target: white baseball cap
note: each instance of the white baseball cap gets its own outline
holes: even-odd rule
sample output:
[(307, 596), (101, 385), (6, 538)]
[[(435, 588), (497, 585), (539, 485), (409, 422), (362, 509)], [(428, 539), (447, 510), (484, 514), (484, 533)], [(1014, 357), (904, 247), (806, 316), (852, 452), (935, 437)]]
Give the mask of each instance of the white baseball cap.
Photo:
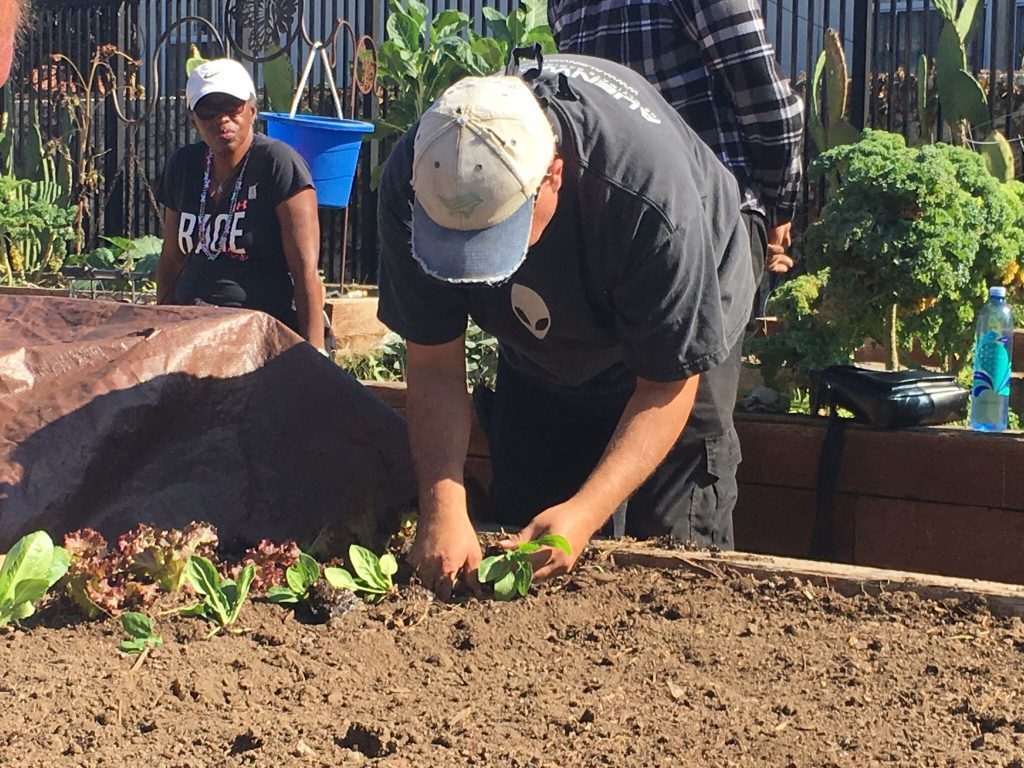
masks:
[(412, 183), (415, 193), (412, 222), (412, 254), (428, 274), (448, 282), (497, 283), (509, 278), (524, 261), (529, 244), (535, 197), (555, 155), (556, 139), (549, 119), (527, 84), (517, 76), (467, 77), (450, 87), (422, 117), (415, 139)]
[(251, 77), (243, 65), (235, 60), (223, 58), (207, 61), (195, 67), (189, 76), (186, 87), (186, 96), (189, 109), (193, 110), (198, 102), (205, 96), (215, 93), (227, 94), (243, 101), (248, 101), (256, 97), (255, 86)]

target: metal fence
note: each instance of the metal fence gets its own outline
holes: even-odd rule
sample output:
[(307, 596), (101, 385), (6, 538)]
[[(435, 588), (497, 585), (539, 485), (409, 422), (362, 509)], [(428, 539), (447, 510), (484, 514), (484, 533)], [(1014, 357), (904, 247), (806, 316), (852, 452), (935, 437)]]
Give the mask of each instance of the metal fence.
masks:
[[(141, 60), (137, 68), (118, 60), (111, 64), (127, 122), (117, 117), (110, 98), (99, 99), (86, 130), (85, 150), (94, 158), (95, 172), (85, 225), (89, 248), (95, 246), (100, 235), (160, 234), (160, 214), (151, 190), (167, 157), (177, 147), (197, 139), (183, 104), (184, 64), (189, 46), (195, 42), (206, 56), (221, 54), (221, 38), (229, 53), (249, 62), (257, 82), (261, 82), (261, 55), (246, 24), (265, 24), (298, 68), (310, 50), (307, 40), (327, 39), (337, 18), (349, 20), (357, 34), (368, 34), (379, 42), (385, 38), (386, 2), (375, 0), (36, 0), (33, 26), (25, 40), (9, 88), (10, 123), (20, 138), (29, 137), (36, 120), (46, 140), (67, 132), (62, 122), (67, 97), (76, 94), (67, 66), (53, 61), (53, 53), (64, 53), (86, 79), (97, 47), (110, 44)], [(850, 116), (853, 124), (882, 127), (915, 135), (916, 61), (921, 53), (934, 56), (940, 22), (933, 0), (761, 0), (767, 27), (782, 68), (801, 93), (820, 49), (826, 27), (836, 28), (844, 42), (851, 78)], [(1020, 147), (1022, 141), (1021, 94), (1016, 75), (1024, 40), (1024, 0), (986, 0), (968, 52), (970, 65), (988, 89), (991, 122)], [(379, 161), (381, 148), (371, 142), (364, 149), (348, 222), (348, 262), (342, 273), (343, 213), (322, 211), (322, 264), (329, 281), (373, 282), (376, 274), (375, 197), (369, 189), (370, 169)], [(493, 6), (507, 14), (517, 0), (431, 0), (432, 13), (451, 7), (467, 13), (482, 32), (482, 7)], [(344, 93), (350, 93), (353, 43), (342, 36), (336, 50), (335, 79)], [(372, 96), (358, 99), (358, 113), (366, 118), (377, 108)], [(322, 89), (318, 108), (327, 115), (331, 108)]]

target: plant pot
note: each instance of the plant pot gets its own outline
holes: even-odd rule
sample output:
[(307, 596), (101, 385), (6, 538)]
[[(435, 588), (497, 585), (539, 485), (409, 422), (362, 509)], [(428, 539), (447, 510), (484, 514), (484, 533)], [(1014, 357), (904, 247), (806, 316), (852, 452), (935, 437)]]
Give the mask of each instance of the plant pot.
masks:
[(286, 113), (260, 113), (267, 124), (267, 136), (284, 142), (297, 151), (310, 168), (317, 194), (318, 204), (323, 207), (343, 208), (348, 206), (363, 135), (373, 131), (373, 124), (354, 120), (307, 115), (290, 115)]

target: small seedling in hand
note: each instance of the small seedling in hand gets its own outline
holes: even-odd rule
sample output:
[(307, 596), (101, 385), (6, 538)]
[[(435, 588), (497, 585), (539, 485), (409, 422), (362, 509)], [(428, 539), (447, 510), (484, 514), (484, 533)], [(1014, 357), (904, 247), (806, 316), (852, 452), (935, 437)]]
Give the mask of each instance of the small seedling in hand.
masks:
[(121, 617), (122, 628), (130, 638), (121, 642), (119, 648), (122, 652), (132, 654), (142, 654), (145, 650), (163, 645), (163, 639), (158, 635), (154, 633), (154, 619), (140, 612), (125, 612)]
[(349, 564), (355, 575), (342, 568), (333, 567), (324, 569), (324, 577), (332, 587), (349, 590), (371, 601), (379, 600), (395, 591), (392, 576), (398, 571), (397, 561), (391, 553), (386, 552), (378, 558), (372, 551), (353, 543), (349, 548)]
[(297, 604), (307, 599), (310, 588), (320, 579), (320, 566), (313, 557), (304, 553), (299, 556), (298, 561), (295, 565), (288, 567), (285, 574), (286, 584), (272, 587), (266, 592), (270, 602), (281, 604)]
[(200, 602), (182, 609), (179, 613), (184, 616), (199, 616), (215, 625), (213, 630), (208, 634), (207, 640), (221, 631), (228, 629), (234, 624), (247, 597), (255, 574), (255, 568), (251, 563), (242, 569), (237, 582), (231, 579), (221, 579), (211, 561), (204, 557), (194, 555), (189, 558), (186, 568), (187, 579), (200, 597)]
[(511, 600), (515, 595), (526, 596), (533, 581), (533, 568), (529, 556), (544, 547), (551, 547), (559, 549), (569, 555), (573, 554), (570, 545), (564, 537), (554, 534), (547, 534), (537, 539), (519, 544), (515, 549), (496, 555), (484, 558), (478, 567), (478, 578), (481, 583), (494, 583), (494, 594), (498, 600)]
[(58, 580), (62, 578), (68, 569), (69, 559), (65, 549), (54, 545), (49, 535), (41, 530), (27, 535), (15, 543), (5, 556), (0, 557), (0, 628), (12, 620), (26, 619), (35, 612), (35, 605)]

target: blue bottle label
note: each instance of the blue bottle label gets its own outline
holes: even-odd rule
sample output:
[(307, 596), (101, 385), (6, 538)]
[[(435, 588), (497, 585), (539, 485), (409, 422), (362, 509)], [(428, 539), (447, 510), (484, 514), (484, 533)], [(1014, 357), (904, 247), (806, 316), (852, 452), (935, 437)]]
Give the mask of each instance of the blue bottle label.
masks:
[(1010, 338), (991, 331), (985, 333), (977, 342), (973, 383), (973, 394), (976, 398), (988, 389), (1000, 396), (1010, 396), (1011, 370), (1009, 346)]

